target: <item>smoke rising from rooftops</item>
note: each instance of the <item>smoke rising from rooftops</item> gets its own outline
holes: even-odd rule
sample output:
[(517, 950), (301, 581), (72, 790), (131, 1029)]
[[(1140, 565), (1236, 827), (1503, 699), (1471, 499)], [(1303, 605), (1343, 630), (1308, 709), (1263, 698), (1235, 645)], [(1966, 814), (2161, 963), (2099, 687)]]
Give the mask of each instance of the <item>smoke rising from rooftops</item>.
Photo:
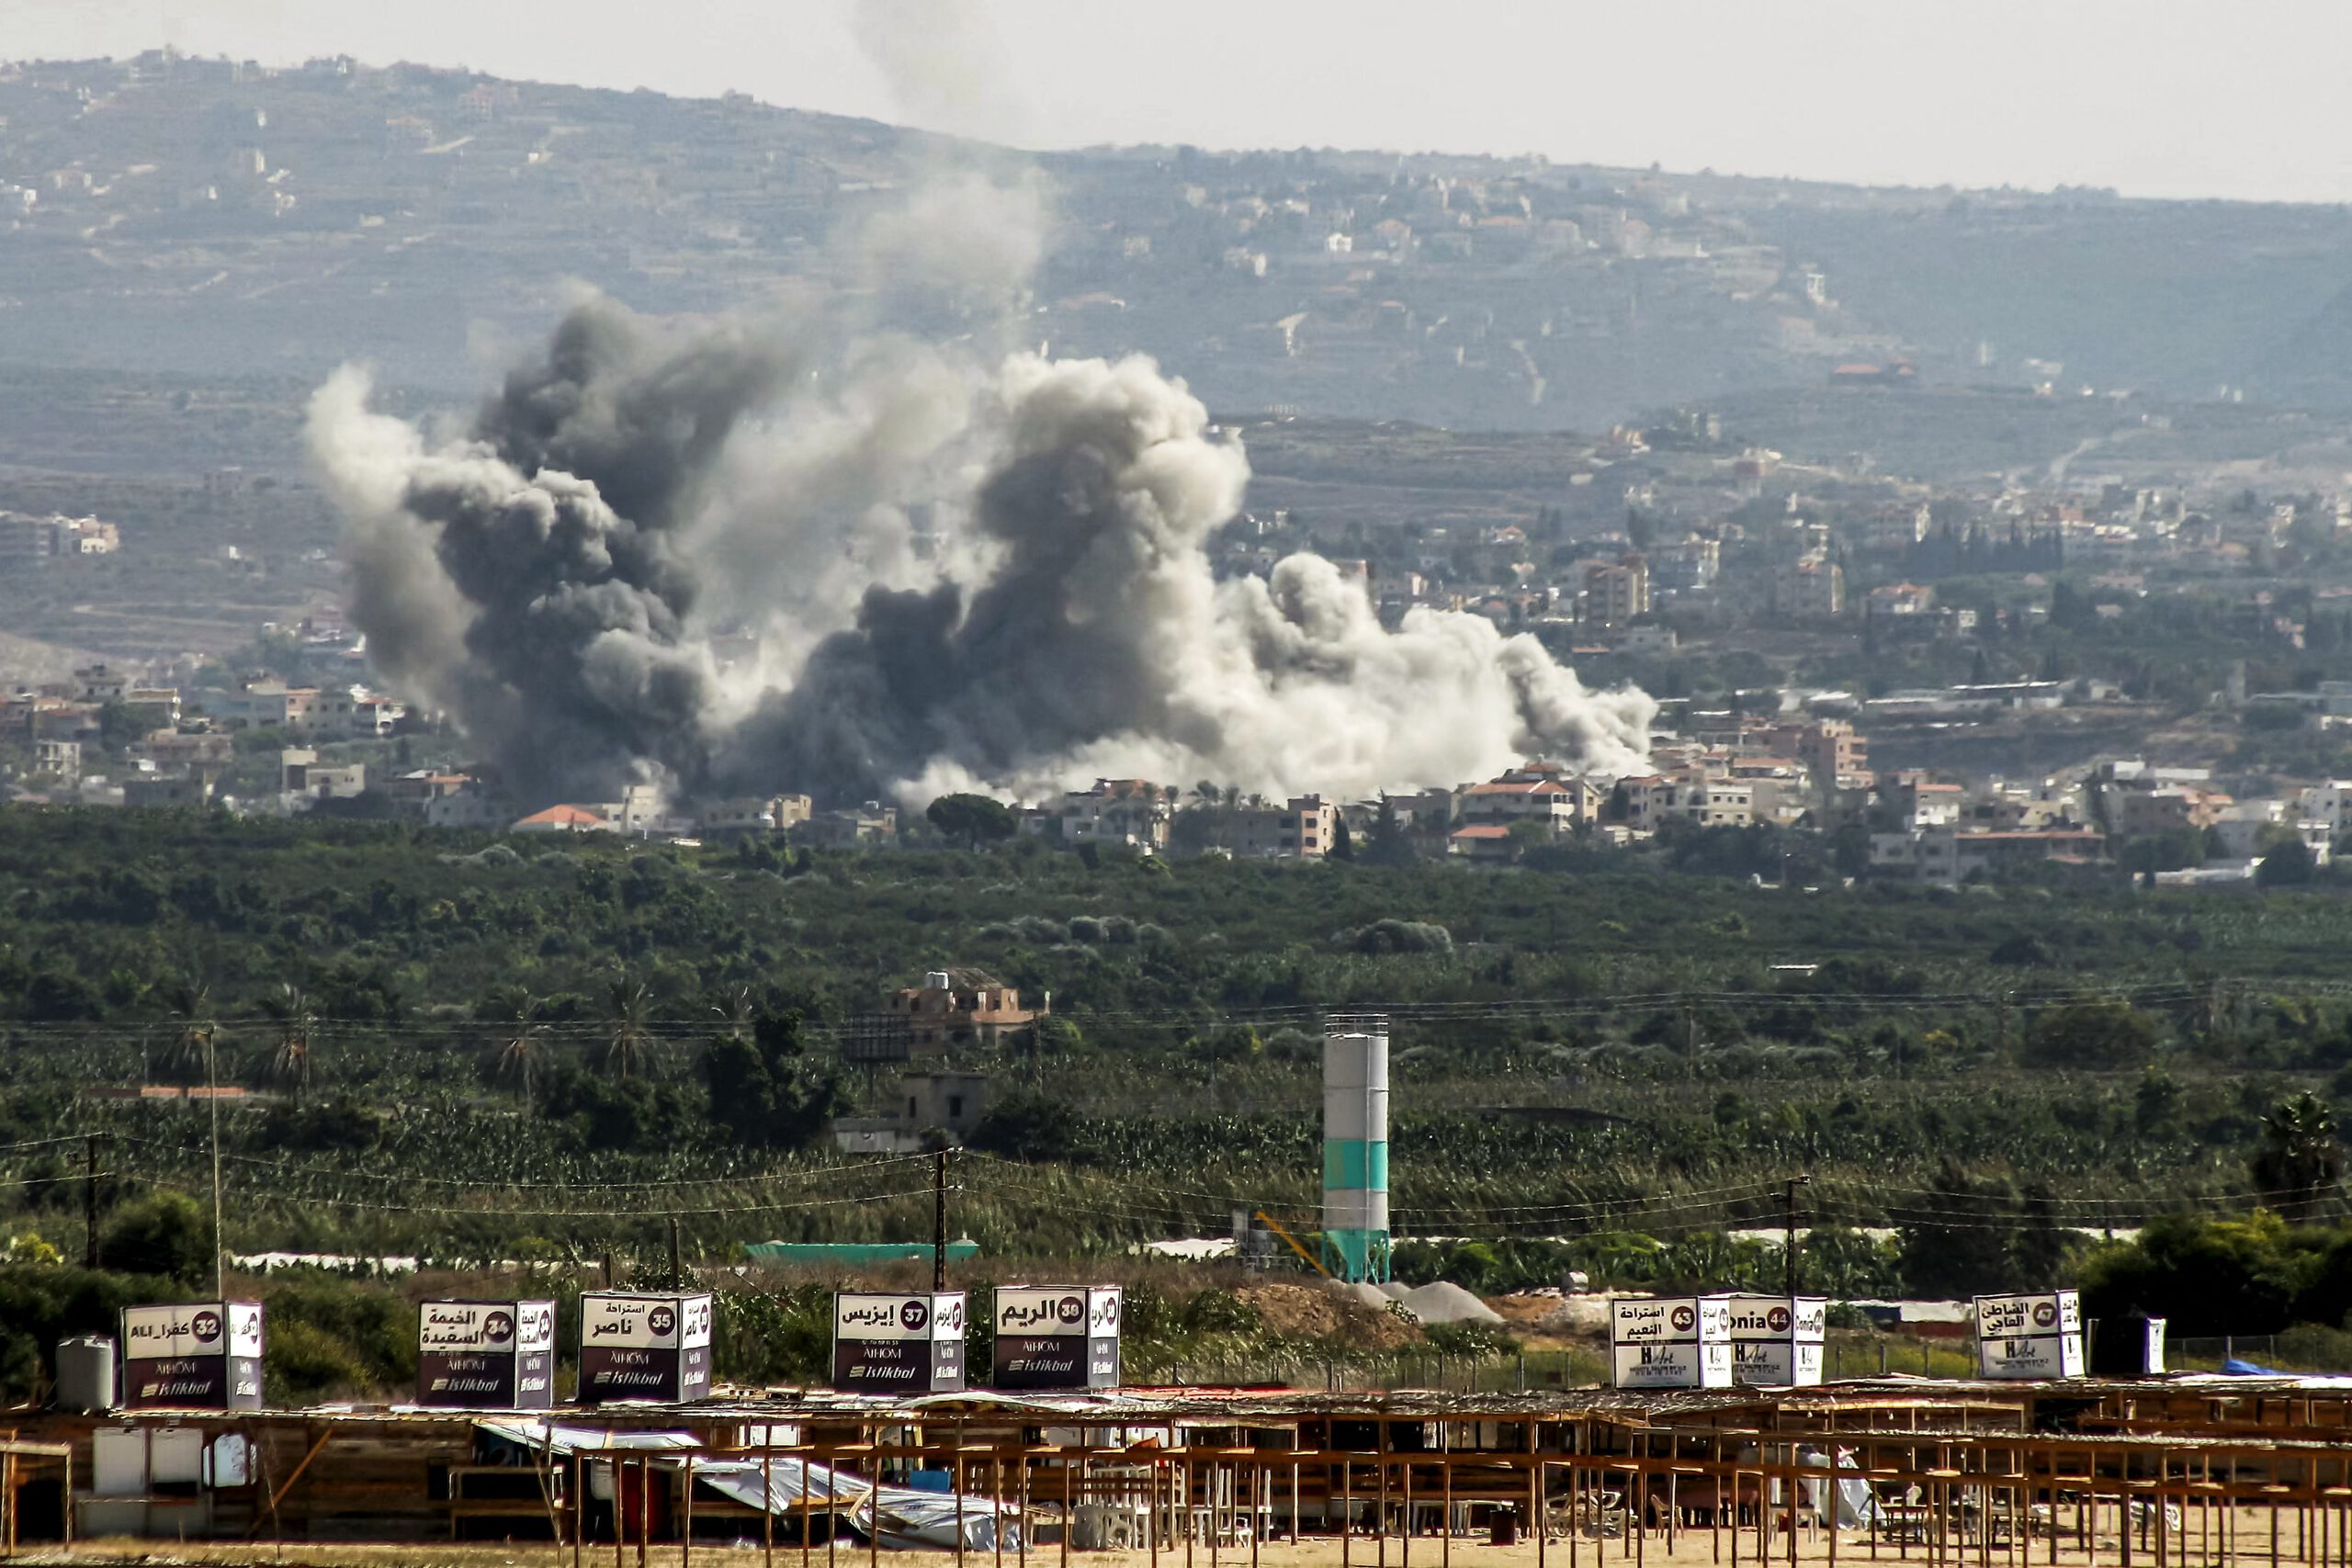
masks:
[[(753, 316), (665, 320), (591, 298), (564, 317), (541, 357), (512, 373), (455, 440), (370, 410), (365, 374), (342, 370), (313, 398), (311, 449), (349, 521), (353, 615), (382, 678), (413, 702), (447, 711), (524, 802), (608, 797), (623, 783), (656, 781), (684, 798), (798, 789), (831, 801), (892, 795), (916, 804), (951, 787), (1027, 795), (1109, 776), (1226, 783), (1272, 795), (1453, 784), (1540, 752), (1611, 773), (1640, 767), (1655, 704), (1639, 692), (1592, 693), (1535, 642), (1474, 615), (1417, 608), (1392, 632), (1329, 561), (1297, 554), (1262, 579), (1216, 581), (1207, 547), (1247, 488), (1247, 457), (1182, 384), (1145, 358), (1063, 360), (1005, 348), (1046, 220), (1035, 178), (946, 170), (849, 230), (831, 250), (843, 287), (810, 287)], [(920, 336), (888, 322), (952, 327)]]

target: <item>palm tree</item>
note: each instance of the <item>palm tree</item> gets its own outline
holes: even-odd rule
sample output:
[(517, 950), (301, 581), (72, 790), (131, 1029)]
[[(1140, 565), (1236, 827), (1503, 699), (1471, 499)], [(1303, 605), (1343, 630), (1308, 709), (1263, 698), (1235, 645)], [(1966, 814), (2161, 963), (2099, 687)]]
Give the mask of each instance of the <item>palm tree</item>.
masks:
[(503, 1040), (495, 1068), (499, 1077), (514, 1077), (519, 1080), (524, 1113), (527, 1116), (534, 1103), (533, 1088), (534, 1072), (546, 1035), (546, 1026), (537, 1020), (539, 1001), (519, 986), (501, 994), (492, 1004), (492, 1020), (500, 1025)]
[(2278, 1197), (2278, 1211), (2292, 1222), (2310, 1217), (2324, 1192), (2335, 1186), (2343, 1172), (2344, 1156), (2328, 1104), (2308, 1091), (2280, 1102), (2262, 1122), (2263, 1134), (2251, 1166), (2256, 1187)]
[(616, 1077), (626, 1082), (643, 1062), (653, 1043), (649, 1023), (650, 996), (647, 987), (624, 976), (610, 982), (607, 988), (607, 1014), (611, 1028), (605, 1063)]
[(298, 1105), (313, 1079), (312, 1036), (315, 1017), (303, 992), (290, 983), (281, 983), (278, 992), (266, 998), (262, 1008), (277, 1024), (278, 1039), (268, 1066), (269, 1078), (291, 1089)]
[(165, 1069), (185, 1088), (203, 1077), (212, 1055), (217, 1029), (207, 986), (185, 979), (172, 981), (166, 991), (166, 1007), (175, 1027), (164, 1057)]
[(721, 1021), (720, 1039), (730, 1042), (745, 1041), (752, 1038), (759, 1009), (749, 987), (738, 987), (726, 993), (712, 1008), (713, 1012)]

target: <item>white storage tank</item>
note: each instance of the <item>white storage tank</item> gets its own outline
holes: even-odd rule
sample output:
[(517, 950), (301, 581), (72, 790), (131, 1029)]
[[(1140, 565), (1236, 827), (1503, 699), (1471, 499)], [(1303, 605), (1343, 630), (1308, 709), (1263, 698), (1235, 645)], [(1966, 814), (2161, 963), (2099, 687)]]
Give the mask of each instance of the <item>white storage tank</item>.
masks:
[(1388, 1204), (1388, 1024), (1385, 1015), (1334, 1016), (1327, 1021), (1324, 1056), (1324, 1177), (1323, 1222), (1326, 1247), (1335, 1276), (1349, 1281), (1382, 1281), (1389, 1279), (1390, 1229)]
[(60, 1341), (56, 1350), (56, 1405), (62, 1410), (87, 1414), (106, 1413), (116, 1409), (116, 1341), (107, 1337), (89, 1336)]

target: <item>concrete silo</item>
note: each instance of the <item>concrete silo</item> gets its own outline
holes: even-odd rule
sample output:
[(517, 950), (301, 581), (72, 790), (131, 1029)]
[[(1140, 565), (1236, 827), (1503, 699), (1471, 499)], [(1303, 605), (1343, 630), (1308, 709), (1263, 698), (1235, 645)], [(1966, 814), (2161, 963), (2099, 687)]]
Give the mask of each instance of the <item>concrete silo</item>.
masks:
[(1341, 1280), (1385, 1282), (1391, 1273), (1388, 1193), (1388, 1023), (1385, 1015), (1335, 1015), (1327, 1020), (1323, 1064), (1324, 1124), (1323, 1221), (1327, 1266)]

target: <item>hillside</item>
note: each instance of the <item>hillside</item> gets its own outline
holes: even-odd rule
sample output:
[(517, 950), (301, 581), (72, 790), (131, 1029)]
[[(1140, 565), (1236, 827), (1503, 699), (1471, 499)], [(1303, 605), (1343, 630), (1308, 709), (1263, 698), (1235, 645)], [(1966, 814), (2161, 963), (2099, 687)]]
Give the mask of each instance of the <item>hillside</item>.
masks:
[[(1459, 427), (1596, 428), (1645, 408), (1770, 387), (1819, 385), (1840, 360), (1910, 357), (1928, 383), (2078, 384), (2195, 400), (2229, 387), (2256, 400), (2352, 407), (2340, 265), (2352, 216), (2338, 209), (2120, 200), (2103, 194), (1888, 190), (1487, 159), (1325, 152), (1221, 155), (1151, 147), (1047, 155), (1055, 228), (1034, 292), (1034, 335), (1063, 352), (1154, 352), (1222, 409), (1414, 420)], [(729, 100), (693, 101), (327, 60), (284, 71), (154, 54), (133, 62), (0, 65), (0, 253), (6, 256), (0, 355), (19, 363), (311, 380), (347, 357), (377, 361), (391, 380), (466, 392), (514, 343), (537, 338), (570, 290), (584, 281), (652, 310), (706, 310), (758, 300), (785, 280), (843, 268), (822, 238), (944, 164), (983, 153), (880, 125)]]

